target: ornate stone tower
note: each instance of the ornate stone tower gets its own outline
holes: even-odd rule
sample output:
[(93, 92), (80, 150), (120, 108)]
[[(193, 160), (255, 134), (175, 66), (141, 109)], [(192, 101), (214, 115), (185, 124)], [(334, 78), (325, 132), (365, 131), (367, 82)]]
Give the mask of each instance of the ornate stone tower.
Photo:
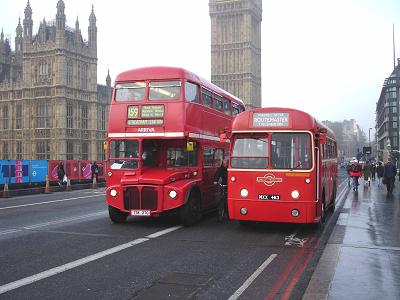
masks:
[(4, 61), (0, 73), (0, 159), (100, 160), (104, 159), (103, 143), (107, 126), (107, 118), (111, 93), (111, 77), (107, 76), (107, 86), (97, 84), (97, 27), (93, 6), (89, 17), (88, 42), (84, 41), (77, 18), (74, 29), (66, 25), (65, 5), (63, 0), (58, 0), (56, 10), (55, 20), (48, 22), (43, 18), (36, 35), (32, 34), (33, 23), (31, 6), (28, 0), (24, 13), (23, 30), (20, 21), (16, 30), (15, 49), (13, 53), (8, 44), (0, 40), (0, 47), (8, 47), (6, 51), (0, 51), (7, 54), (5, 58), (0, 57), (0, 63)]
[(248, 108), (255, 107), (261, 107), (261, 32), (262, 10), (262, 0), (210, 0), (209, 5), (209, 9), (211, 20), (211, 81), (215, 84), (235, 95), (243, 100)]

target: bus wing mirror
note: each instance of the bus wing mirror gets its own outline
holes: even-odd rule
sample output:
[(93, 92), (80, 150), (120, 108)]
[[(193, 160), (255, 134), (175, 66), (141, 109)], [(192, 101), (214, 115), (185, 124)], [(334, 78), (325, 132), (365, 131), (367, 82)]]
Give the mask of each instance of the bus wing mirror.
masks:
[(323, 145), (326, 144), (326, 135), (324, 134), (320, 134), (319, 138), (318, 136), (319, 144)]

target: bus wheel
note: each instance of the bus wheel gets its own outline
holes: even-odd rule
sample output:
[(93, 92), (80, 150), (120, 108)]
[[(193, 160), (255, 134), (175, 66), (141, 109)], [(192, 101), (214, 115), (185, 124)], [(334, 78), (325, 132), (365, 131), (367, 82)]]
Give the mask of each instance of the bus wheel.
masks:
[(184, 226), (188, 226), (192, 225), (196, 222), (201, 218), (201, 214), (200, 197), (198, 193), (194, 191), (192, 191), (186, 204), (182, 207), (180, 211), (180, 215), (181, 221)]
[(124, 223), (126, 220), (128, 216), (128, 214), (124, 213), (117, 209), (111, 206), (108, 206), (109, 216), (112, 222), (115, 223)]

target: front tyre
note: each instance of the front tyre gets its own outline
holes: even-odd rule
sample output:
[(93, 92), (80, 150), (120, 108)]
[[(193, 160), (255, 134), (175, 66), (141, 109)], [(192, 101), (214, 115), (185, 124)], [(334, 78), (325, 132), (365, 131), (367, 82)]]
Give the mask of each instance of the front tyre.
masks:
[(201, 207), (200, 196), (198, 192), (192, 191), (187, 202), (180, 210), (180, 215), (181, 221), (184, 226), (188, 226), (192, 225), (198, 221), (201, 217)]
[(112, 222), (117, 224), (124, 223), (126, 220), (128, 216), (128, 214), (121, 211), (111, 206), (108, 206), (109, 216)]

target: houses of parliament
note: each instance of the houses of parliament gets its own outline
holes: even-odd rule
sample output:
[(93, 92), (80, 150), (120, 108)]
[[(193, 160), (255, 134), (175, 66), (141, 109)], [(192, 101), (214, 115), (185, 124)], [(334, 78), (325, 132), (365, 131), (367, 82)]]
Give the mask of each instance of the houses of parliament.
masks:
[[(0, 159), (87, 160), (105, 160), (103, 142), (106, 135), (109, 108), (112, 90), (110, 74), (106, 79), (106, 85), (97, 84), (97, 35), (96, 18), (93, 7), (89, 14), (88, 41), (83, 39), (77, 18), (74, 29), (66, 25), (65, 4), (63, 0), (58, 0), (55, 10), (55, 19), (51, 21), (41, 21), (37, 34), (33, 34), (32, 8), (27, 0), (23, 20), (17, 23), (13, 51), (10, 38), (5, 38), (2, 31), (0, 41)], [(209, 11), (211, 22), (211, 81), (222, 88), (242, 99), (248, 108), (261, 107), (261, 34), (262, 0), (209, 0)]]
[(0, 159), (37, 159), (70, 160), (74, 159), (91, 160), (104, 160), (104, 152), (102, 144), (105, 138), (111, 93), (111, 79), (108, 73), (105, 86), (97, 84), (97, 35), (96, 18), (93, 8), (89, 13), (88, 41), (83, 39), (77, 18), (74, 29), (66, 25), (65, 5), (63, 0), (59, 0), (56, 7), (55, 20), (49, 21), (43, 20), (40, 24), (37, 34), (33, 35), (32, 9), (28, 0), (24, 13), (24, 21), (19, 20), (16, 30), (14, 52), (11, 48), (11, 41), (5, 37), (2, 30), (0, 38)]

